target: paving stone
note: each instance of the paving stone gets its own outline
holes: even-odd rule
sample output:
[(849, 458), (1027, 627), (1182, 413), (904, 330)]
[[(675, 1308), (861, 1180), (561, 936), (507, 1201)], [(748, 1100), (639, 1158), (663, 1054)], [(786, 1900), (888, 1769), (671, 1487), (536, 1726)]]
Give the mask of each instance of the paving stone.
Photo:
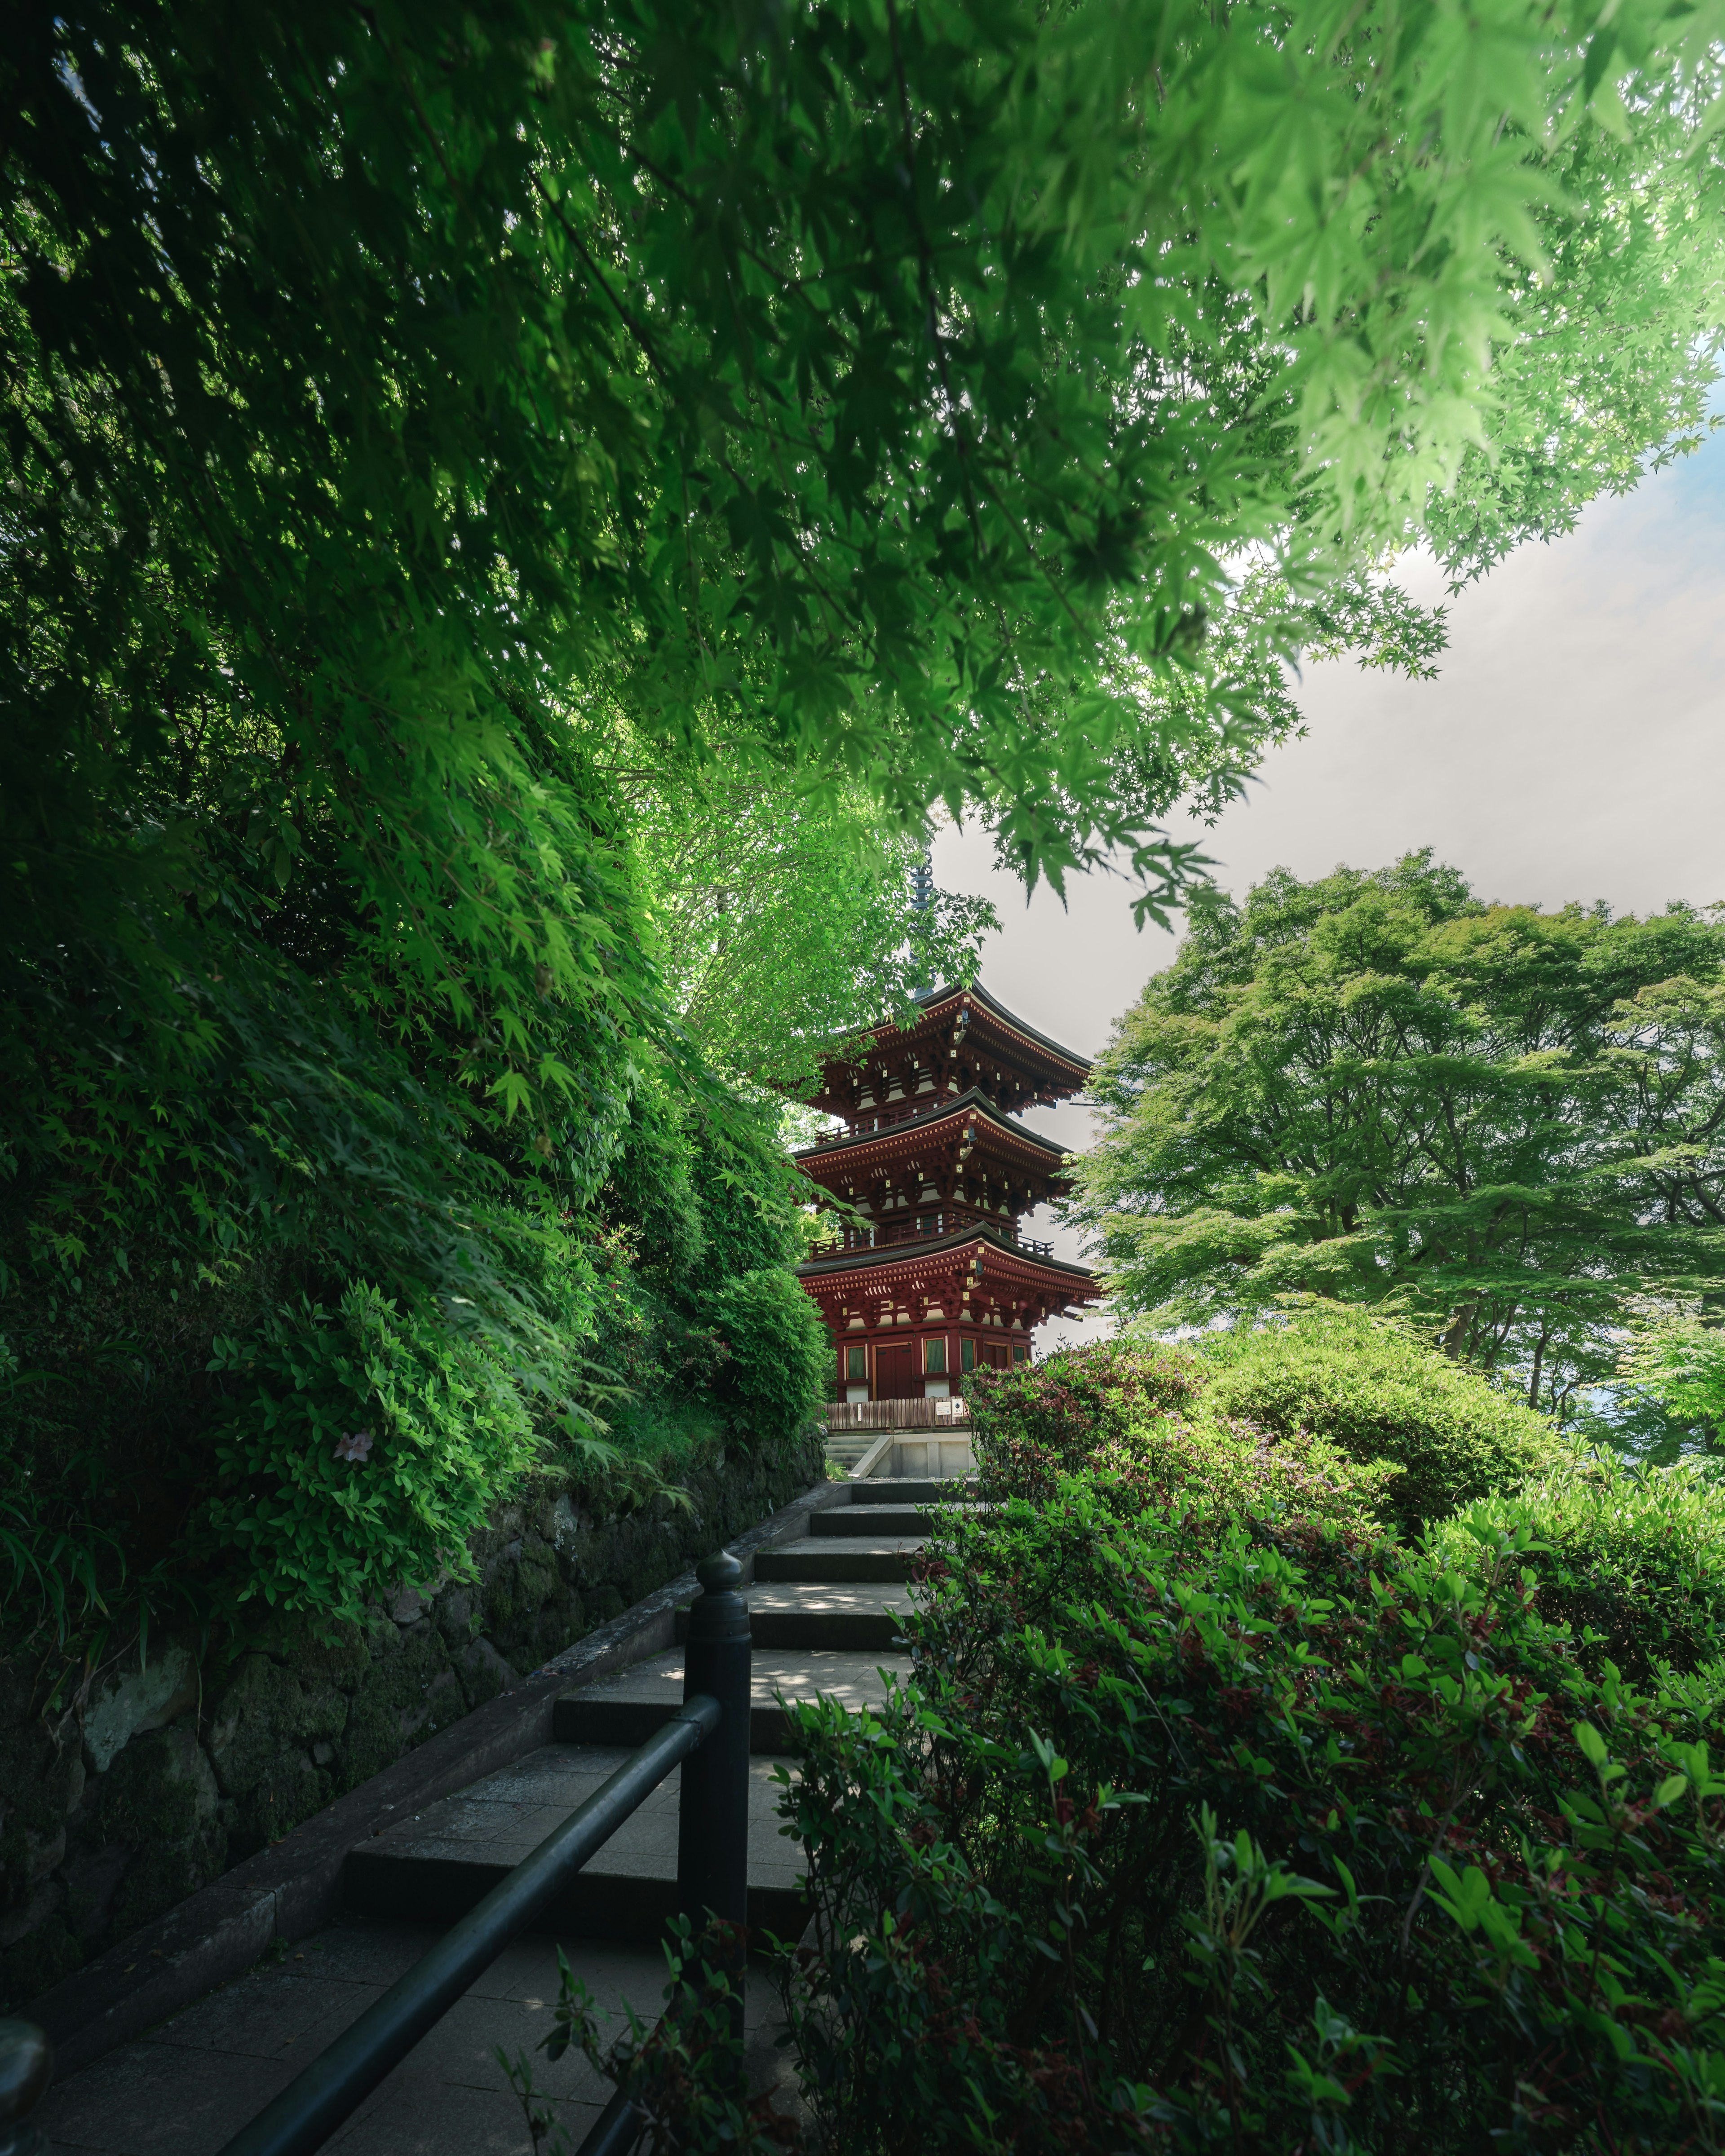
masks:
[(298, 2063), (216, 2050), (201, 2052), (146, 2039), (127, 2045), (51, 2088), (33, 2116), (55, 2152), (100, 2152), (100, 2156), (155, 2156), (155, 2151), (172, 2151), (175, 2156), (212, 2156), (300, 2070)]
[(329, 2038), (321, 2033), (333, 2015), (343, 2026), (382, 1993), (383, 1982), (358, 1982), (308, 1970), (308, 1964), (297, 1961), (280, 1968), (261, 1968), (182, 2012), (151, 2032), (151, 2041), (193, 2050), (277, 2059), (305, 2048), (309, 2039), (315, 2053)]
[[(343, 1924), (296, 1948), (290, 1964), (256, 1969), (151, 2034), (51, 2087), (37, 2116), (55, 2151), (81, 2156), (155, 2156), (158, 2150), (211, 2156), (441, 1935), (416, 1926)], [(434, 2150), (441, 2156), (490, 2148), (529, 2147), (520, 2112), (494, 2053), (529, 2054), (536, 2082), (566, 2117), (584, 2109), (583, 2133), (610, 2092), (583, 2056), (570, 2054), (553, 2066), (536, 2052), (559, 1996), (555, 1942), (536, 1938), (516, 1941), (328, 2145), (346, 2149)], [(649, 2022), (661, 2010), (665, 1979), (663, 1956), (655, 1950), (583, 1948), (579, 1969), (600, 2010), (623, 2029), (624, 2000)], [(746, 1997), (747, 2025), (757, 2029), (774, 2005), (769, 1984), (754, 1974)], [(436, 2092), (447, 2092), (439, 2128)]]
[[(387, 2084), (367, 2109), (325, 2145), (345, 2156), (533, 2156), (533, 2143), (520, 2104), (511, 2092), (485, 2088), (470, 2088), (424, 2077)], [(571, 2102), (543, 2106), (572, 2148), (576, 2148), (600, 2114), (600, 2104)]]

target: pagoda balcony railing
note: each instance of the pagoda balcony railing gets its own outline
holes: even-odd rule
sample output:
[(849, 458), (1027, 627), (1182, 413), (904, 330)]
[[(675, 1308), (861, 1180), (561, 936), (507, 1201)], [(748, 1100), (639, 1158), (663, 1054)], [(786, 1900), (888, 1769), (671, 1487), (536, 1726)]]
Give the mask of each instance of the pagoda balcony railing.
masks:
[(818, 1146), (832, 1145), (886, 1129), (940, 1106), (952, 1096), (947, 1091), (913, 1096), (874, 1108), (851, 1119), (846, 1129), (819, 1133), (815, 1142)]
[(902, 1219), (847, 1229), (841, 1235), (812, 1247), (810, 1258), (823, 1259), (852, 1252), (930, 1240), (968, 1228), (982, 1228), (1032, 1256), (1052, 1257), (1051, 1244), (1023, 1235), (1014, 1223), (968, 1209), (945, 1209), (924, 1212)]

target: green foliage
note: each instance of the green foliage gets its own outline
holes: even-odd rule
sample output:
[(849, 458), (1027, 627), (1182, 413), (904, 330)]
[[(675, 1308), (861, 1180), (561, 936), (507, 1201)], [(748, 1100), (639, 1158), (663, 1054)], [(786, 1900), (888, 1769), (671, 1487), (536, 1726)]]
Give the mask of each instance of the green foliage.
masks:
[(805, 1185), (778, 1144), (777, 1103), (737, 1112), (707, 1128), (692, 1160), (692, 1177), (706, 1239), (703, 1263), (691, 1273), (688, 1289), (697, 1297), (711, 1296), (720, 1282), (767, 1268), (787, 1266), (799, 1261), (804, 1250), (800, 1218), (808, 1197)]
[(255, 1599), (283, 1609), (357, 1616), (363, 1601), (401, 1581), (426, 1581), (442, 1564), (466, 1565), (466, 1538), (483, 1525), (488, 1504), (532, 1462), (540, 1448), (531, 1407), (491, 1342), (449, 1328), (436, 1314), (402, 1309), (369, 1286), (353, 1285), (335, 1313), (311, 1306), (273, 1317), (247, 1341), (218, 1340), (212, 1367), (233, 1377), (236, 1395), (215, 1439), (218, 1485), (193, 1522), (188, 1542), (194, 1558), (217, 1553), (232, 1572), (231, 1601), (237, 1606)]
[(1058, 1353), (1035, 1363), (978, 1372), (964, 1382), (983, 1491), (1031, 1497), (1053, 1494), (1063, 1473), (1081, 1471), (1139, 1493), (1140, 1502), (1194, 1502), (1217, 1522), (1243, 1513), (1276, 1521), (1296, 1535), (1317, 1526), (1380, 1532), (1385, 1486), (1395, 1479), (1394, 1468), (1368, 1457), (1355, 1457), (1303, 1430), (1273, 1430), (1244, 1414), (1217, 1410), (1204, 1360), (1189, 1349), (1112, 1340)]
[(1457, 875), (1419, 853), (1373, 875), (1343, 870), (1308, 885), (1278, 870), (1236, 907), (1224, 900), (1195, 911), (1177, 957), (1127, 1014), (1092, 1082), (1105, 1113), (1102, 1139), (1084, 1162), (1074, 1215), (1090, 1229), (1122, 1306), (1168, 1325), (1258, 1312), (1306, 1291), (1406, 1312), (1475, 1368), (1513, 1374), (1530, 1404), (1560, 1407), (1610, 1372), (1633, 1299), (1703, 1286), (1725, 1270), (1717, 1199), (1725, 1168), (1716, 1140), (1725, 1092), (1725, 922), (1680, 906), (1651, 919), (1481, 905)]
[(1263, 1325), (1177, 1346), (1128, 1335), (1058, 1353), (1007, 1372), (978, 1372), (965, 1382), (983, 1473), (1020, 1493), (1063, 1470), (1127, 1468), (1165, 1493), (1189, 1481), (1227, 1510), (1372, 1528), (1384, 1518), (1410, 1532), (1481, 1495), (1509, 1490), (1568, 1455), (1549, 1424), (1479, 1376), (1448, 1362), (1395, 1322), (1343, 1307), (1314, 1304)]
[(734, 1405), (743, 1428), (768, 1441), (786, 1441), (803, 1427), (825, 1394), (832, 1353), (829, 1337), (817, 1307), (793, 1275), (781, 1270), (759, 1270), (732, 1280), (711, 1304), (711, 1322), (729, 1353), (721, 1391)]
[(1663, 1664), (1691, 1671), (1717, 1657), (1725, 1629), (1725, 1488), (1707, 1469), (1692, 1460), (1657, 1471), (1598, 1451), (1577, 1456), (1516, 1491), (1481, 1500), (1433, 1530), (1432, 1548), (1443, 1560), (1459, 1568), (1481, 1568), (1504, 1536), (1525, 1543), (1523, 1565), (1537, 1584), (1540, 1610), (1568, 1625), (1592, 1667), (1603, 1657), (1644, 1682)]
[(1406, 1326), (1347, 1306), (1313, 1302), (1263, 1325), (1219, 1335), (1204, 1342), (1207, 1406), (1214, 1415), (1249, 1418), (1279, 1442), (1303, 1431), (1324, 1440), (1348, 1460), (1386, 1463), (1394, 1469), (1385, 1498), (1399, 1523), (1411, 1530), (1488, 1493), (1512, 1490), (1529, 1476), (1556, 1465), (1566, 1453), (1548, 1421), (1475, 1373), (1436, 1353)]
[(992, 906), (982, 899), (939, 892), (919, 908), (910, 879), (926, 845), (926, 833), (887, 824), (874, 800), (855, 781), (813, 799), (805, 789), (754, 768), (738, 772), (721, 764), (679, 784), (641, 785), (630, 831), (647, 912), (658, 932), (667, 984), (686, 1027), (711, 1063), (744, 1081), (803, 1093), (814, 1077), (822, 1050), (863, 1021), (904, 1008), (911, 992), (931, 983), (974, 978), (981, 937), (998, 925)]
[(1715, 1325), (1696, 1315), (1668, 1312), (1635, 1327), (1618, 1360), (1618, 1373), (1631, 1395), (1651, 1402), (1679, 1425), (1700, 1433), (1705, 1444), (1716, 1446), (1725, 1430), (1725, 1337)]
[(844, 2156), (898, 2148), (1403, 2153), (1467, 2156), (1488, 2145), (1574, 2151), (1712, 2146), (1725, 2120), (1725, 1880), (1721, 1874), (1724, 1670), (1631, 1684), (1606, 1666), (1590, 1675), (1524, 1576), (1528, 1532), (1474, 1521), (1484, 1540), (1465, 1562), (1343, 1541), (1317, 1593), (1300, 1563), (1249, 1522), (1194, 1520), (1189, 1506), (1141, 1505), (1117, 1483), (1064, 1475), (1052, 1496), (949, 1522), (909, 1623), (913, 1661), (881, 1709), (854, 1717), (829, 1702), (798, 1708), (803, 1760), (783, 1804), (808, 1860), (814, 1917), (809, 1946), (783, 1965), (787, 2004), (822, 2145)]

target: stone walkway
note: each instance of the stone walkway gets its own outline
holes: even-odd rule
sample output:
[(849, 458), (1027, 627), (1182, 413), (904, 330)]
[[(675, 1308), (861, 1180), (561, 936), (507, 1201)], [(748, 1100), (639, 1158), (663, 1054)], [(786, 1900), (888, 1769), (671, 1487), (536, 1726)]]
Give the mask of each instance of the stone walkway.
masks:
[[(362, 1919), (334, 1927), (188, 2009), (158, 2029), (52, 2087), (36, 2116), (55, 2152), (99, 2152), (106, 2156), (212, 2156), (437, 1939), (437, 1929)], [(516, 1941), (326, 2146), (354, 2156), (532, 2156), (531, 2140), (494, 2052), (532, 2052), (548, 2027), (558, 1991), (556, 1942), (540, 1935)], [(663, 1959), (649, 1948), (582, 1943), (576, 1956), (581, 1974), (606, 2010), (619, 2015), (625, 1999), (646, 2019), (655, 2015), (665, 1980)], [(578, 2145), (611, 2092), (583, 2057), (571, 2052), (553, 2066), (536, 2057), (533, 2076), (572, 2148)], [(751, 1984), (748, 2015), (756, 2022), (769, 2002), (759, 1980)]]
[[(675, 1650), (568, 1694), (557, 1703), (555, 1742), (444, 1800), (349, 1855), (344, 1873), (345, 1920), (52, 2087), (36, 2116), (56, 2153), (213, 2156), (230, 2138), (667, 1717), (682, 1699), (682, 1654)], [(535, 2051), (557, 1999), (557, 1940), (619, 2029), (625, 2000), (644, 2020), (657, 2016), (665, 1979), (658, 1940), (675, 1905), (677, 1779), (674, 1774), (612, 1840), (545, 1919), (548, 1931), (515, 1943), (326, 2146), (352, 2156), (531, 2156), (531, 2137), (494, 2053)], [(826, 1693), (854, 1707), (880, 1697), (896, 1650), (911, 1558), (927, 1531), (933, 1486), (899, 1481), (856, 1485), (851, 1502), (813, 1515), (809, 1537), (756, 1554), (748, 1594), (754, 1636), (749, 1894), (751, 1923), (784, 1935), (799, 1929), (799, 1852), (778, 1830), (777, 1773), (787, 1749), (781, 1700)], [(573, 2149), (611, 2093), (583, 2058), (569, 2054), (553, 2068), (538, 2056), (534, 2075)], [(771, 1982), (752, 1972), (747, 2006), (754, 2086), (773, 2076)]]

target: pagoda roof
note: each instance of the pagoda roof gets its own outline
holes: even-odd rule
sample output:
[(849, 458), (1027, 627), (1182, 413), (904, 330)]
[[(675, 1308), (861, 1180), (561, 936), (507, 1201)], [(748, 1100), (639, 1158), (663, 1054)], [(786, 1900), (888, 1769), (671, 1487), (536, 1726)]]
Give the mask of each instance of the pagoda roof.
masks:
[(955, 1255), (974, 1247), (988, 1251), (991, 1261), (1009, 1260), (1005, 1271), (1025, 1278), (1045, 1278), (1051, 1274), (1074, 1292), (1091, 1286), (1096, 1276), (1088, 1267), (1027, 1250), (988, 1228), (968, 1224), (944, 1235), (912, 1243), (883, 1245), (872, 1250), (851, 1250), (806, 1260), (795, 1269), (798, 1279), (824, 1281), (848, 1273), (867, 1276), (873, 1281), (902, 1271), (911, 1274), (927, 1270), (929, 1260)]
[(951, 1099), (936, 1103), (920, 1113), (883, 1123), (874, 1131), (834, 1137), (793, 1153), (793, 1158), (808, 1172), (829, 1163), (841, 1162), (847, 1168), (863, 1168), (889, 1154), (897, 1156), (938, 1131), (942, 1123), (974, 1120), (986, 1122), (1004, 1138), (1029, 1150), (1050, 1168), (1057, 1168), (1065, 1159), (1068, 1148), (1039, 1134), (1000, 1111), (981, 1089), (973, 1087)]
[(835, 1071), (862, 1071), (872, 1060), (937, 1037), (957, 1021), (979, 1047), (984, 1045), (1001, 1065), (1022, 1070), (1040, 1095), (1059, 1099), (1078, 1091), (1089, 1080), (1091, 1062), (1030, 1026), (978, 983), (952, 983), (920, 993), (913, 999), (919, 1014), (907, 1026), (891, 1020), (831, 1040), (824, 1055), (824, 1081), (814, 1105), (824, 1105), (831, 1095)]
[[(939, 1016), (951, 1002), (967, 1001), (987, 1014), (998, 1025), (1071, 1069), (1080, 1085), (1090, 1076), (1091, 1061), (1044, 1034), (1015, 1015), (983, 988), (979, 981), (966, 985), (959, 983), (919, 993), (914, 999), (922, 1009), (925, 1020)], [(911, 1030), (921, 1032), (922, 1023)]]

